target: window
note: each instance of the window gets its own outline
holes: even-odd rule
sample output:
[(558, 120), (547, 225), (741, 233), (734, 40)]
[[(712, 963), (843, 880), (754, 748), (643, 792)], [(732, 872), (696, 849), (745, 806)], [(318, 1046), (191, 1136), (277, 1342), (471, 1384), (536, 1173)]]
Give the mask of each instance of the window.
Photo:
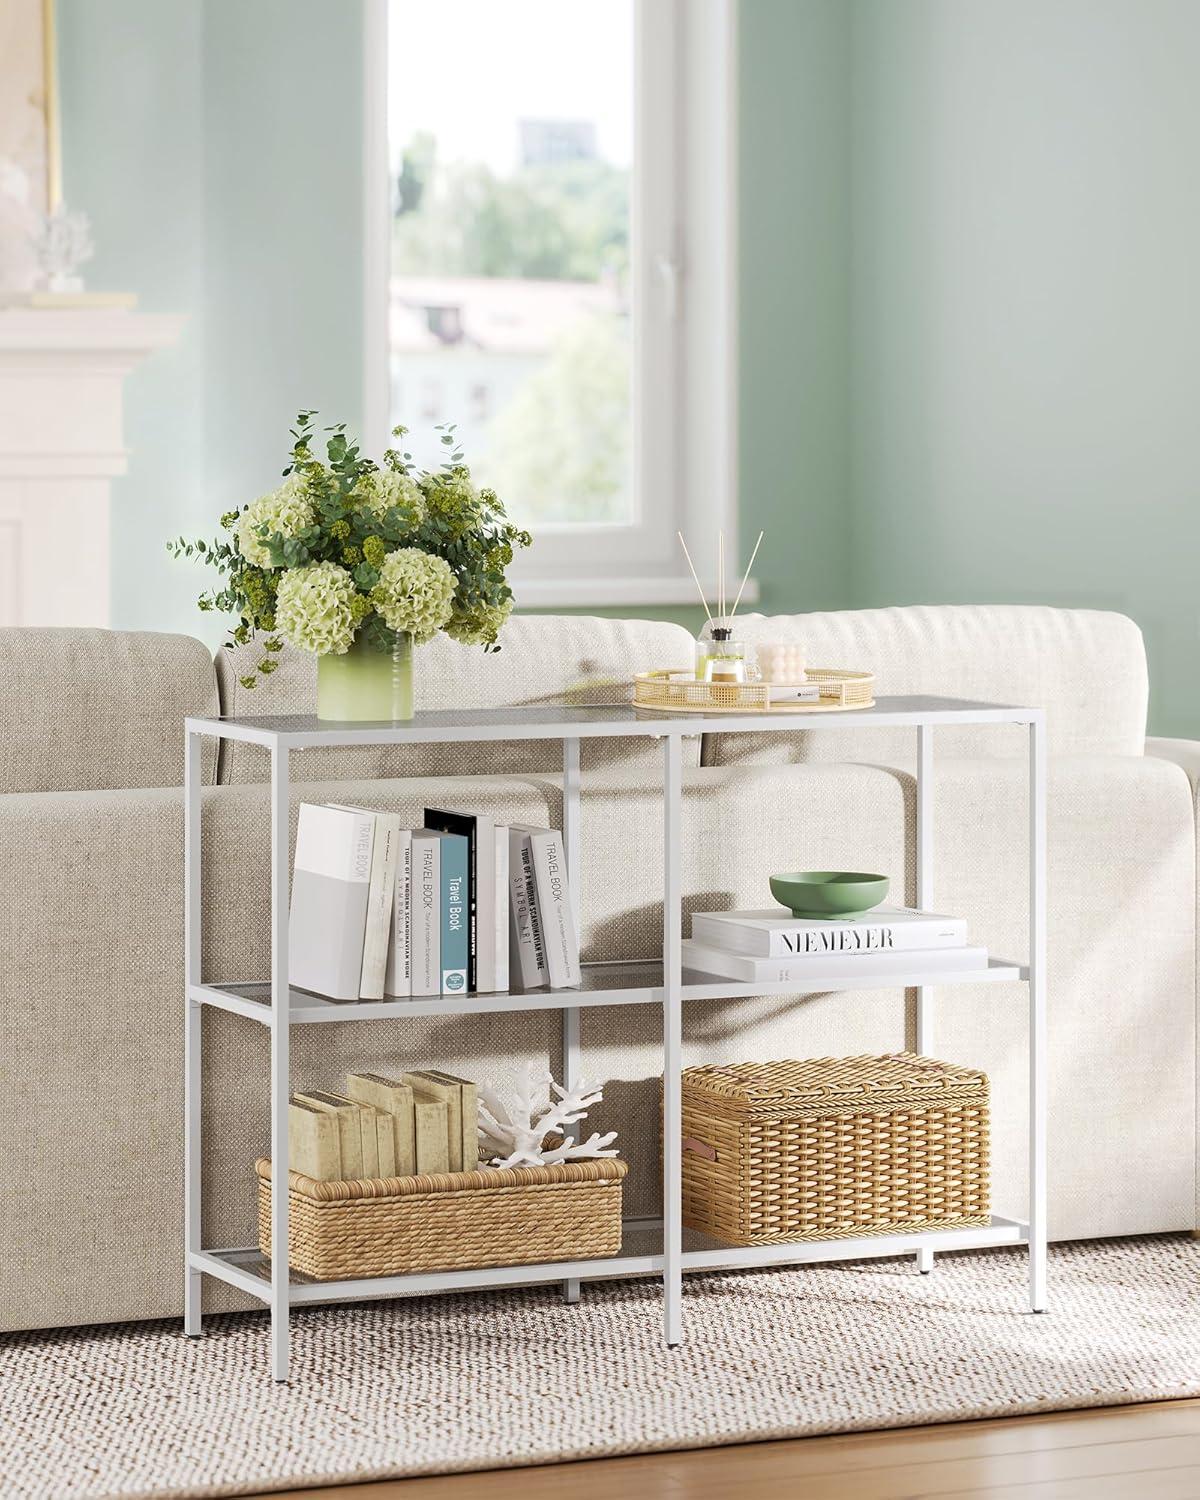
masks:
[(455, 422), (474, 474), (501, 494), (515, 520), (534, 531), (536, 544), (513, 571), (518, 603), (670, 603), (695, 597), (675, 535), (682, 528), (707, 556), (703, 539), (722, 527), (733, 535), (734, 390), (731, 0), (379, 0), (368, 38), (367, 147), (369, 198), (367, 345), (374, 442), (385, 424), (409, 427), (406, 447), (422, 464), (441, 461), (431, 419)]

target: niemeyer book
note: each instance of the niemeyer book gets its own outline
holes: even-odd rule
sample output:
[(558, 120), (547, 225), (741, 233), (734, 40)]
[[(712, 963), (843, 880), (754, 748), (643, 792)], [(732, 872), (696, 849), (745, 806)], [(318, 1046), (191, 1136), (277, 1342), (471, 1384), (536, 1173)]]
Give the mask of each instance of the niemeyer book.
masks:
[(687, 970), (745, 982), (810, 984), (814, 976), (830, 980), (879, 976), (882, 988), (890, 975), (921, 972), (953, 973), (987, 969), (988, 951), (982, 947), (971, 947), (842, 954), (811, 954), (781, 958), (756, 958), (707, 946), (693, 939), (682, 942), (682, 967)]
[(764, 957), (823, 956), (965, 947), (967, 940), (966, 920), (905, 908), (879, 907), (867, 912), (839, 919), (793, 917), (782, 909), (694, 914), (692, 921), (692, 938), (698, 943), (752, 956)]

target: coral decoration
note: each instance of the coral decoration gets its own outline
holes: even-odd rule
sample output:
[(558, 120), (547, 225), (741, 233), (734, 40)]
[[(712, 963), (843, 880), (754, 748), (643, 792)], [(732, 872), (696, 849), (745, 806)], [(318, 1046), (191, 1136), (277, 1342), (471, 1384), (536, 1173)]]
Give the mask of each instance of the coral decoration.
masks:
[(565, 1129), (583, 1120), (589, 1108), (603, 1098), (600, 1084), (583, 1083), (567, 1091), (548, 1074), (539, 1074), (529, 1065), (522, 1085), (517, 1089), (511, 1114), (494, 1091), (483, 1084), (479, 1089), (479, 1119), (482, 1153), (489, 1166), (500, 1168), (547, 1165), (588, 1158), (615, 1157), (618, 1151), (609, 1148), (616, 1137), (615, 1130), (602, 1135), (594, 1132), (586, 1141), (563, 1139), (561, 1144), (547, 1145), (547, 1137), (556, 1140), (566, 1134)]

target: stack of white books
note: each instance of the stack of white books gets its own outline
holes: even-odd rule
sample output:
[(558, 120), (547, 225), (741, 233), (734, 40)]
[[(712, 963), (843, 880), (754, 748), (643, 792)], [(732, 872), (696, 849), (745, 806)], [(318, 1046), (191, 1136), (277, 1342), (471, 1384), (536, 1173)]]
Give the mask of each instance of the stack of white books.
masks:
[(577, 985), (581, 982), (578, 941), (560, 831), (498, 824), (491, 818), (466, 811), (426, 808), (422, 828), (404, 829), (400, 815), (355, 806), (303, 804), (300, 809), (291, 894), (289, 969), (291, 985), (337, 1000), (376, 1000)]
[(751, 983), (802, 983), (815, 977), (830, 980), (911, 973), (972, 971), (988, 967), (987, 949), (968, 945), (966, 921), (915, 909), (881, 906), (868, 912), (841, 918), (796, 918), (781, 906), (768, 910), (695, 914), (692, 923), (692, 938), (682, 943), (684, 970)]

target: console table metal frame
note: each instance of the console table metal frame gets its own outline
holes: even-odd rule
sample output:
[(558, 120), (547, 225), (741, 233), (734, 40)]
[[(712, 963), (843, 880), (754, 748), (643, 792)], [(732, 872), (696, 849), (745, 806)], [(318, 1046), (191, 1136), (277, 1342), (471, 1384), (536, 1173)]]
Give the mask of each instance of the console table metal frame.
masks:
[[(580, 1281), (625, 1275), (662, 1275), (665, 1342), (673, 1346), (683, 1339), (682, 1276), (685, 1270), (790, 1264), (914, 1253), (921, 1272), (932, 1270), (935, 1251), (1022, 1242), (1028, 1246), (1028, 1306), (1037, 1313), (1046, 1306), (1046, 753), (1044, 711), (941, 698), (883, 698), (870, 709), (831, 715), (820, 713), (672, 718), (623, 706), (558, 706), (429, 712), (403, 723), (340, 724), (300, 715), (234, 719), (188, 718), (185, 724), (185, 1333), (201, 1334), (201, 1278), (208, 1273), (256, 1297), (271, 1309), (271, 1361), (274, 1380), (289, 1379), (289, 1313), (293, 1305), (504, 1285), (562, 1281), (566, 1301), (578, 1300)], [(681, 1087), (683, 1006), (687, 1000), (797, 994), (794, 985), (749, 984), (685, 972), (681, 965), (682, 739), (704, 733), (841, 731), (869, 726), (915, 728), (917, 742), (916, 905), (932, 902), (933, 731), (942, 725), (1026, 725), (1029, 750), (1029, 919), (1027, 963), (992, 961), (986, 970), (928, 974), (898, 953), (896, 973), (854, 980), (813, 977), (807, 993), (904, 987), (916, 989), (916, 1051), (929, 1054), (933, 1046), (932, 986), (1027, 980), (1029, 1029), (1029, 1193), (1025, 1219), (994, 1217), (989, 1226), (745, 1248), (718, 1245), (684, 1249), (681, 1215)], [(648, 1247), (606, 1259), (321, 1283), (290, 1280), (288, 1272), (288, 1160), (289, 1046), (292, 1025), (502, 1011), (561, 1009), (565, 1082), (580, 1077), (580, 1008), (645, 1003), (662, 1008), (665, 1130), (662, 1221), (627, 1221), (627, 1241), (649, 1240)], [(563, 836), (573, 898), (578, 904), (580, 847), (580, 741), (587, 737), (646, 736), (661, 740), (663, 757), (664, 917), (662, 964), (588, 964), (580, 989), (335, 1003), (290, 987), (288, 978), (290, 755), (305, 747), (559, 739), (563, 747)], [(203, 982), (201, 946), (201, 740), (205, 736), (260, 744), (271, 758), (271, 978), (268, 984), (213, 985)], [(202, 1233), (201, 1152), (201, 1013), (208, 1004), (263, 1024), (271, 1040), (272, 1260), (268, 1278), (258, 1247), (205, 1248)]]

